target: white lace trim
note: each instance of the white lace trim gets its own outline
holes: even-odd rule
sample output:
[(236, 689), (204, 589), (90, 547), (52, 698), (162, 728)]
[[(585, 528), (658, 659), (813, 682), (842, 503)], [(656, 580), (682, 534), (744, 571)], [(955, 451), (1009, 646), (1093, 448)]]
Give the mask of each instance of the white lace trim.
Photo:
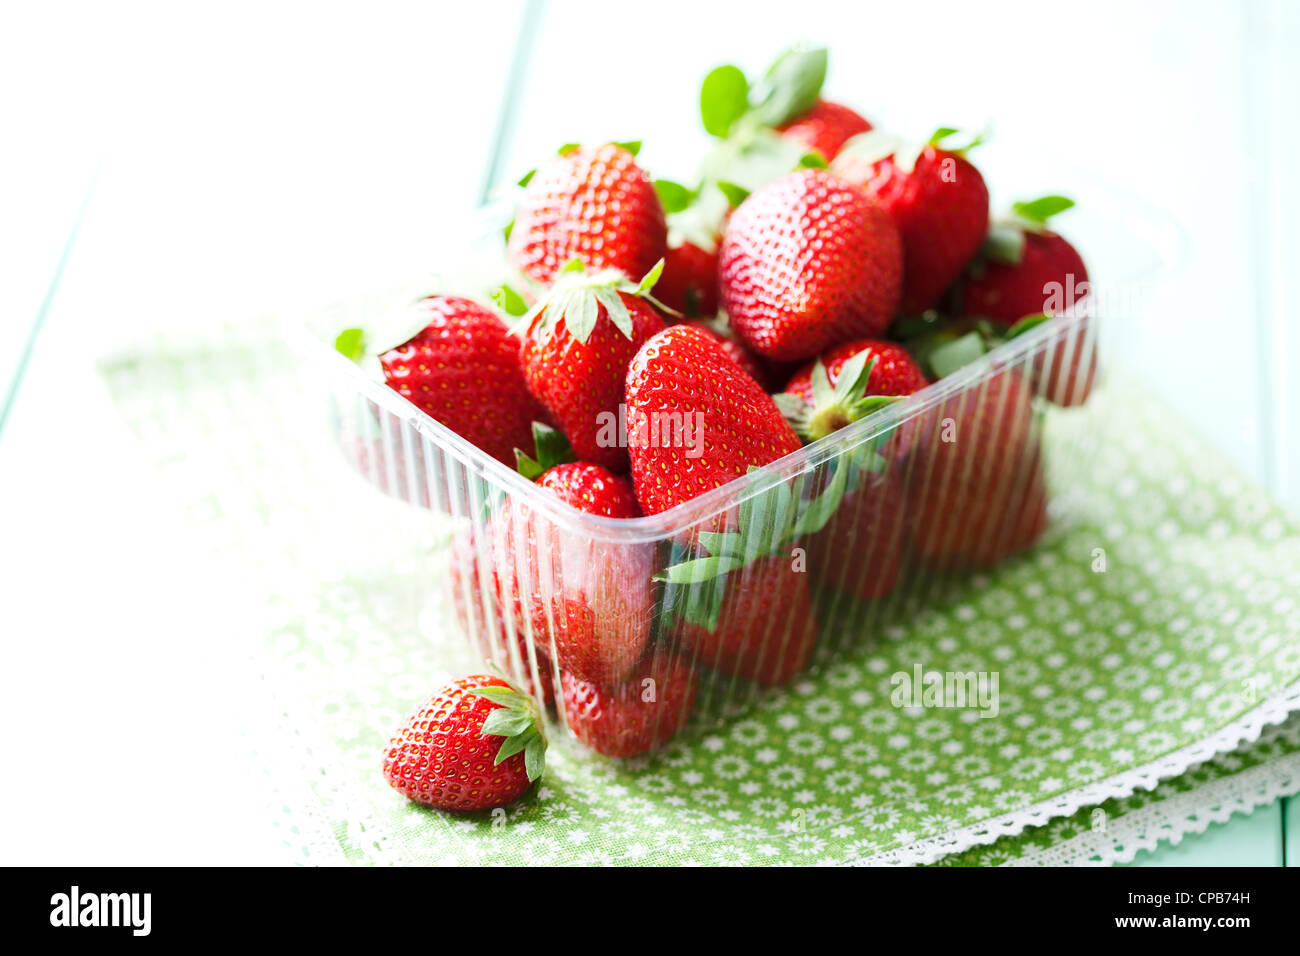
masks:
[(1088, 831), (1049, 847), (1033, 849), (1016, 859), (1006, 862), (1005, 866), (1103, 866), (1131, 862), (1140, 850), (1154, 850), (1161, 840), (1176, 846), (1186, 835), (1204, 833), (1211, 823), (1225, 823), (1233, 813), (1249, 813), (1282, 797), (1300, 792), (1300, 752), (1279, 758), (1272, 762), (1213, 781), (1188, 792), (1181, 792), (1133, 811), (1109, 822), (1105, 831)]
[(1019, 835), (1026, 827), (1044, 825), (1056, 818), (1070, 815), (1085, 807), (1098, 804), (1108, 799), (1126, 797), (1139, 789), (1152, 790), (1163, 780), (1178, 776), (1194, 765), (1258, 739), (1266, 727), (1283, 722), (1293, 711), (1300, 710), (1300, 681), (1290, 685), (1238, 719), (1211, 735), (1146, 764), (1021, 809), (904, 846), (849, 861), (851, 865), (923, 865), (976, 846), (989, 844), (1002, 837)]

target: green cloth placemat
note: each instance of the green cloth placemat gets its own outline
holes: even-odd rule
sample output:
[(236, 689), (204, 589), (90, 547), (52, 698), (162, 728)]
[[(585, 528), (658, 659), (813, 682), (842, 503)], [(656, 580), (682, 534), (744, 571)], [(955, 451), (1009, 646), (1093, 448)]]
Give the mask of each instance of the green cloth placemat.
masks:
[[(879, 645), (840, 657), (742, 715), (670, 746), (654, 759), (621, 763), (594, 756), (563, 740), (553, 745), (543, 786), (503, 814), (456, 819), (406, 803), (386, 786), (377, 770), (382, 747), (401, 717), (446, 676), (448, 635), (421, 592), (421, 574), (429, 573), (427, 525), (350, 473), (322, 429), (323, 407), (275, 345), (226, 339), (104, 361), (103, 368), (121, 410), (168, 476), (219, 581), (249, 599), (249, 622), (269, 634), (261, 667), (284, 736), (257, 742), (286, 783), (287, 814), (309, 860), (495, 863), (773, 863), (926, 862), (1126, 795), (1254, 738), (1300, 704), (1300, 540), (1295, 522), (1206, 450), (1183, 423), (1126, 379), (1098, 392), (1086, 413), (1106, 437), (1071, 487), (1068, 522), (1055, 527), (1042, 548), (943, 595), (921, 615), (888, 626)], [(899, 709), (890, 704), (891, 674), (923, 670), (998, 672), (999, 714), (987, 720), (971, 709)], [(1068, 431), (1084, 419), (1071, 411), (1048, 428)]]

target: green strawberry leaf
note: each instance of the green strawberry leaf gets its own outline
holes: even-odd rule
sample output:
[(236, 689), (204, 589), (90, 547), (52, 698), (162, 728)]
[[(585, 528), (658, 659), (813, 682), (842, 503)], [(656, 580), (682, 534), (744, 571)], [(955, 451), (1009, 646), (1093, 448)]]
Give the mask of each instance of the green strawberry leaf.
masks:
[(842, 365), (834, 387), (833, 402), (842, 405), (854, 401), (865, 394), (871, 373), (875, 364), (875, 356), (868, 350), (864, 350), (854, 355)]
[(1045, 314), (1034, 314), (1022, 318), (1009, 327), (1003, 337), (1003, 341), (1009, 341), (1050, 320), (1049, 316)]
[(928, 355), (930, 367), (938, 378), (942, 378), (975, 361), (985, 354), (986, 349), (983, 337), (975, 330), (936, 347)]
[(488, 700), (501, 706), (512, 710), (517, 709), (521, 696), (519, 692), (509, 687), (489, 686), (474, 688), (470, 693)]
[(749, 84), (743, 72), (735, 66), (725, 65), (716, 68), (706, 75), (701, 88), (700, 99), (700, 110), (703, 126), (709, 134), (719, 138), (728, 137), (735, 123), (748, 111)]
[(511, 756), (524, 750), (529, 742), (535, 738), (530, 735), (522, 734), (506, 737), (498, 751), (494, 761), (494, 765), (499, 765)]
[[(601, 289), (596, 292), (595, 298), (600, 304), (604, 305), (608, 316), (613, 323), (626, 338), (632, 339), (634, 332), (634, 323), (629, 309), (618, 292), (612, 289)], [(585, 336), (579, 340), (585, 341)]]
[(514, 227), (514, 220), (511, 220), (503, 229), (503, 233), (504, 239), (508, 242)]
[(612, 144), (630, 153), (635, 157), (639, 154), (643, 144), (642, 141), (624, 141), (620, 142), (615, 142)]
[(509, 707), (503, 706), (495, 709), (486, 717), (481, 731), (487, 735), (511, 737), (521, 734), (532, 727), (533, 719), (531, 715), (525, 712), (519, 712)]
[(693, 192), (680, 184), (670, 180), (662, 179), (656, 179), (653, 184), (665, 212), (671, 214), (683, 212), (688, 208), (695, 197)]
[(364, 331), (358, 327), (342, 331), (336, 338), (334, 345), (335, 349), (354, 362), (358, 362), (364, 357), (366, 350), (366, 339)]
[(743, 542), (740, 534), (733, 532), (700, 532), (697, 537), (698, 542), (710, 555), (718, 557), (733, 557), (737, 555)]
[(572, 448), (563, 433), (543, 423), (534, 421), (532, 425), (532, 433), (534, 441), (535, 457), (531, 457), (521, 449), (515, 447), (516, 465), (517, 471), (531, 481), (535, 481), (552, 468), (560, 464), (576, 461)]
[(893, 396), (871, 395), (857, 400), (849, 406), (852, 419), (856, 421), (869, 415), (880, 409), (891, 405), (903, 400), (903, 396)]
[(851, 469), (842, 461), (836, 464), (834, 473), (825, 491), (808, 503), (795, 525), (793, 537), (797, 538), (816, 533), (822, 529), (838, 509), (846, 490)]
[(1012, 224), (994, 222), (990, 227), (981, 247), (981, 257), (989, 261), (1005, 265), (1018, 265), (1022, 258), (1026, 240), (1024, 230)]
[(529, 308), (527, 303), (517, 291), (507, 284), (504, 284), (491, 291), (490, 296), (493, 301), (503, 312), (513, 317), (520, 317), (527, 313)]
[(535, 175), (537, 171), (536, 169), (532, 169), (521, 177), (517, 184), (520, 187), (527, 187)]
[(789, 122), (806, 112), (817, 102), (826, 76), (828, 57), (826, 48), (795, 46), (782, 53), (769, 68), (756, 94), (757, 103), (753, 111), (759, 122), (768, 126), (777, 127)]
[(498, 705), (485, 717), (481, 732), (487, 736), (500, 736), (504, 738), (494, 760), (496, 766), (523, 750), (525, 757), (525, 769), (530, 781), (536, 780), (542, 772), (546, 742), (540, 721), (540, 711), (536, 702), (511, 682), (509, 687), (489, 686), (474, 688), (468, 692)]
[(566, 143), (558, 147), (557, 154), (561, 156), (566, 156), (580, 148), (580, 144), (576, 143)]
[(673, 584), (690, 584), (701, 583), (727, 573), (744, 563), (738, 556), (712, 557), (691, 559), (672, 566), (655, 576), (655, 580)]
[(929, 311), (920, 315), (907, 315), (898, 319), (891, 328), (889, 335), (893, 339), (904, 342), (927, 335), (934, 331), (941, 319), (938, 313), (934, 311)]
[(828, 163), (819, 151), (811, 151), (804, 154), (799, 161), (799, 167), (804, 168), (817, 168), (824, 169), (828, 168)]
[(683, 600), (679, 602), (675, 609), (678, 617), (687, 622), (703, 628), (711, 633), (717, 630), (726, 589), (727, 577), (723, 575), (703, 583), (688, 588)]
[(722, 193), (729, 204), (733, 207), (738, 207), (750, 196), (750, 191), (734, 183), (725, 181), (719, 181), (715, 184)]
[(661, 257), (641, 279), (634, 294), (638, 296), (643, 296), (652, 291), (652, 290), (659, 280), (664, 270), (665, 260)]
[(526, 775), (530, 781), (535, 781), (541, 776), (544, 770), (546, 744), (544, 739), (539, 736), (529, 740), (524, 750)]
[(811, 440), (809, 431), (813, 409), (801, 396), (791, 393), (779, 393), (772, 396), (773, 402), (799, 437), (805, 441)]
[(1038, 224), (1044, 224), (1052, 217), (1074, 207), (1074, 201), (1066, 197), (1057, 195), (1050, 195), (1026, 202), (1015, 202), (1012, 207), (1015, 214), (1031, 222)]

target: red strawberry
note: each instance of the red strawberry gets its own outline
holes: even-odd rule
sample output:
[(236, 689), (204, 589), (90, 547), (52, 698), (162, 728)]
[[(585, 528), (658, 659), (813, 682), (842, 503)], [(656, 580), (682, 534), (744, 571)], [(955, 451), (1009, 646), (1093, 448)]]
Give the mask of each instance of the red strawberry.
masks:
[(379, 358), (388, 385), (447, 427), (503, 463), (514, 464), (513, 448), (528, 440), (532, 421), (545, 418), (545, 413), (528, 392), (520, 364), (518, 346), (494, 312), (467, 299), (453, 296), (433, 296), (416, 303), (417, 316), (428, 324), (406, 343), (383, 353)]
[(614, 475), (600, 466), (583, 462), (556, 465), (544, 473), (537, 483), (570, 505), (584, 512), (611, 518), (635, 518), (641, 515), (632, 484), (628, 478)]
[[(1029, 202), (1014, 204), (1013, 215), (992, 225), (981, 255), (971, 266), (956, 288), (954, 299), (961, 314), (983, 318), (1011, 327), (1027, 317), (1042, 315), (1054, 316), (1071, 312), (1091, 288), (1083, 259), (1068, 241), (1045, 228), (1049, 218), (1074, 206), (1071, 200), (1058, 196), (1048, 196)], [(1078, 320), (1073, 330), (1047, 355), (1036, 356), (1036, 384), (1050, 400), (1065, 406), (1082, 404), (1090, 394), (1097, 367), (1096, 349), (1085, 318)]]
[(824, 100), (818, 100), (812, 108), (793, 121), (778, 128), (784, 138), (798, 143), (808, 150), (817, 152), (828, 162), (838, 154), (844, 143), (854, 136), (872, 130), (872, 124), (848, 107)]
[(642, 661), (627, 681), (612, 688), (579, 679), (576, 675), (565, 673), (562, 678), (562, 691), (566, 724), (579, 740), (598, 752), (611, 757), (627, 758), (643, 754), (663, 745), (684, 727), (693, 709), (696, 695), (696, 678), (689, 666), (665, 651), (658, 651)]
[(542, 772), (546, 744), (536, 703), (501, 679), (487, 674), (453, 680), (430, 697), (393, 736), (384, 755), (383, 772), (390, 785), (411, 800), (448, 811), (474, 811), (507, 805), (523, 795)]
[(690, 241), (684, 241), (668, 248), (663, 275), (655, 288), (655, 296), (666, 305), (688, 317), (711, 317), (716, 314), (718, 307), (717, 281), (718, 271), (718, 254), (716, 248), (706, 249)]
[(811, 571), (860, 600), (875, 600), (890, 594), (897, 584), (901, 573), (905, 548), (906, 508), (900, 464), (891, 463), (881, 472), (861, 470), (857, 487), (846, 492), (838, 508), (823, 530), (811, 538), (808, 545), (808, 564)]
[(819, 169), (800, 169), (764, 186), (743, 202), (729, 222), (720, 254), (720, 298), (735, 330), (750, 347), (765, 358), (780, 360), (807, 359), (839, 341), (884, 333), (898, 305), (902, 256), (898, 234), (887, 213), (869, 200), (862, 191)]
[(765, 555), (721, 576), (690, 586), (713, 594), (697, 594), (686, 600), (698, 607), (717, 601), (715, 614), (686, 613), (674, 634), (680, 643), (703, 666), (767, 686), (787, 683), (805, 667), (818, 638), (818, 628), (806, 572), (796, 569), (789, 554)]
[(1068, 311), (1088, 290), (1088, 273), (1080, 255), (1065, 239), (1052, 232), (1021, 232), (1022, 243), (1017, 253), (1009, 250), (998, 255), (1016, 258), (993, 258), (990, 254), (976, 261), (958, 287), (956, 300), (962, 315), (986, 318), (1008, 326), (1028, 315), (1046, 314), (1055, 315)]
[(1098, 359), (1096, 339), (1090, 328), (1090, 320), (1086, 316), (1076, 319), (1054, 321), (1068, 321), (1070, 327), (1061, 333), (1062, 338), (1056, 346), (1045, 354), (1037, 354), (1034, 359), (1033, 372), (1035, 386), (1045, 398), (1063, 407), (1083, 405), (1090, 396), (1098, 370)]
[(507, 243), (511, 262), (525, 275), (544, 286), (551, 283), (565, 264), (576, 257), (593, 269), (614, 268), (633, 278), (647, 273), (666, 253), (667, 227), (661, 203), (648, 176), (637, 166), (634, 155), (620, 145), (608, 144), (598, 147), (579, 147), (566, 151), (537, 170), (528, 181)]
[[(520, 686), (549, 706), (555, 701), (550, 661), (539, 641), (536, 647), (536, 664), (541, 693), (534, 685), (527, 641), (521, 627), (515, 622), (516, 631), (512, 631), (504, 613), (495, 580), (491, 571), (492, 555), (490, 542), (480, 554), (472, 534), (464, 534), (454, 540), (450, 549), (447, 579), (452, 608), (460, 627), (483, 660), (495, 663), (510, 674)], [(512, 657), (512, 642), (518, 658)]]
[[(493, 551), (497, 593), (523, 632), (531, 633), (539, 648), (556, 659), (561, 669), (585, 679), (611, 684), (621, 681), (640, 658), (649, 638), (654, 602), (650, 584), (652, 555), (649, 546), (594, 539), (581, 529), (561, 525), (518, 499), (509, 499), (501, 506), (493, 520)], [(560, 464), (543, 473), (538, 483), (571, 506), (585, 512), (613, 518), (634, 518), (640, 515), (630, 481), (591, 463)]]
[(904, 254), (902, 308), (906, 313), (919, 313), (934, 306), (980, 249), (988, 224), (988, 190), (981, 175), (960, 150), (943, 150), (937, 145), (953, 131), (942, 130), (914, 158), (905, 152), (894, 138), (874, 131), (848, 143), (831, 165), (833, 173), (863, 188), (869, 197), (889, 211), (901, 235)]
[(1029, 545), (1045, 526), (1046, 493), (1029, 386), (1016, 371), (1000, 369), (980, 385), (956, 394), (919, 418), (908, 483), (908, 505), (911, 522), (911, 543), (917, 552), (936, 566), (987, 566)]
[(629, 362), (644, 342), (665, 326), (658, 312), (642, 297), (657, 277), (655, 269), (636, 287), (618, 272), (604, 271), (590, 275), (579, 269), (567, 270), (548, 295), (529, 312), (521, 353), (527, 387), (539, 399), (568, 438), (578, 458), (618, 472), (627, 470), (627, 452), (617, 442), (616, 424)]
[(632, 360), (627, 377), (628, 440), (636, 496), (646, 514), (656, 514), (745, 475), (750, 466), (761, 466), (798, 450), (801, 443), (768, 395), (706, 332), (687, 326), (673, 326), (651, 337)]
[[(894, 589), (901, 571), (904, 547), (904, 508), (900, 461), (911, 445), (914, 424), (905, 421), (885, 446), (883, 456), (864, 446), (852, 462), (856, 468), (841, 501), (821, 532), (813, 536), (808, 544), (809, 567), (838, 587), (865, 601), (882, 597)], [(875, 410), (883, 403), (872, 396), (897, 398), (914, 393), (929, 383), (911, 355), (894, 342), (862, 340), (834, 348), (820, 359), (797, 373), (777, 401), (804, 437), (813, 441)], [(851, 459), (843, 456), (837, 467), (849, 467)]]
[[(920, 367), (904, 347), (894, 342), (882, 340), (863, 339), (836, 346), (820, 358), (832, 387), (838, 384), (841, 371), (850, 360), (865, 352), (872, 364), (864, 394), (878, 396), (907, 396), (925, 387), (929, 383)], [(817, 362), (810, 362), (803, 366), (789, 381), (783, 391), (798, 397), (810, 405), (814, 404), (813, 373)]]
[(770, 370), (735, 337), (730, 327), (715, 320), (696, 319), (681, 324), (699, 329), (713, 338), (737, 365), (766, 389), (770, 381)]
[[(348, 463), (372, 485), (388, 495), (425, 508), (431, 507), (430, 483), (418, 436), (408, 435), (404, 444), (403, 433), (410, 426), (385, 410), (378, 410), (377, 417), (372, 408), (354, 408), (340, 413), (338, 424), (338, 443)], [(440, 510), (446, 510), (445, 496), (438, 484), (433, 483), (434, 505)]]

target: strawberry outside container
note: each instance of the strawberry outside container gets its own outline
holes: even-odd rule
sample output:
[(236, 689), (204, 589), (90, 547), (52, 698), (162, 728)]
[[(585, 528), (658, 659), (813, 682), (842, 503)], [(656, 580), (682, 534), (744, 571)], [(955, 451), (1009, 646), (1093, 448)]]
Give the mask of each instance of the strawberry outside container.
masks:
[(948, 589), (971, 586), (972, 576), (1031, 547), (1055, 523), (1069, 523), (1072, 482), (1104, 435), (1086, 400), (1091, 389), (1104, 387), (1106, 362), (1097, 362), (1098, 343), (1117, 341), (1178, 239), (1170, 226), (1135, 202), (1098, 187), (1084, 192), (1066, 230), (1082, 250), (1098, 289), (1073, 310), (1011, 340), (924, 389), (786, 457), (661, 514), (630, 520), (601, 518), (573, 510), (434, 420), (332, 347), (341, 329), (374, 324), (431, 288), (488, 301), (488, 291), (508, 278), (500, 236), (509, 211), (486, 207), (473, 222), (474, 242), (446, 251), (443, 278), (425, 287), (399, 287), (339, 304), (310, 318), (303, 346), (329, 396), (330, 420), (342, 467), (357, 472), (356, 495), (386, 495), (423, 542), (418, 587), (409, 625), (435, 631), (450, 668), (481, 670), (487, 658), (547, 702), (551, 719), (603, 754), (625, 758), (655, 749), (685, 730), (743, 711), (759, 694), (886, 632), (892, 624), (922, 611)]

